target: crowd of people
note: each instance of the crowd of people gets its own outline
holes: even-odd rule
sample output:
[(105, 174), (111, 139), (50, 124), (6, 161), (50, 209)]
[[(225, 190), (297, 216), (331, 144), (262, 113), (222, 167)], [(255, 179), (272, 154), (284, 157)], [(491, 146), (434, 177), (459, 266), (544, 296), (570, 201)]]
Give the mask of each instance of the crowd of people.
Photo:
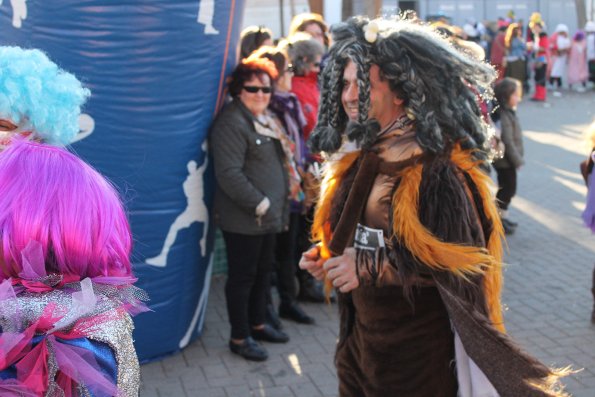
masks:
[[(319, 176), (319, 158), (311, 153), (306, 143), (317, 121), (320, 94), (318, 80), (323, 59), (328, 49), (328, 27), (318, 14), (302, 14), (295, 17), (290, 28), (291, 34), (273, 45), (270, 30), (263, 27), (248, 27), (241, 33), (240, 60), (229, 81), (230, 102), (218, 116), (211, 129), (210, 142), (214, 160), (217, 184), (214, 213), (225, 240), (228, 268), (226, 295), (231, 329), (230, 351), (252, 360), (263, 360), (267, 358), (266, 350), (253, 339), (285, 344), (290, 338), (283, 331), (279, 317), (303, 324), (314, 324), (314, 318), (308, 315), (298, 303), (298, 299), (323, 303), (325, 299), (321, 286), (307, 272), (299, 271), (297, 265), (300, 255), (309, 245), (309, 232)], [(272, 305), (271, 284), (273, 279), (281, 299), (278, 309)]]
[(531, 99), (544, 102), (547, 98), (547, 89), (553, 89), (553, 96), (561, 96), (560, 88), (565, 87), (580, 92), (585, 92), (589, 87), (589, 82), (595, 85), (595, 25), (594, 21), (588, 21), (584, 27), (571, 34), (567, 25), (563, 24), (558, 24), (550, 36), (547, 32), (547, 28), (540, 14), (536, 12), (532, 14), (528, 24), (524, 25), (523, 21), (512, 18), (500, 18), (497, 23), (497, 33), (488, 35), (493, 37), (489, 45), (484, 46), (489, 52), (488, 59), (498, 72), (498, 80), (504, 77), (512, 77), (522, 82), (524, 90), (528, 91), (530, 86), (529, 81), (531, 74), (534, 78), (535, 92)]

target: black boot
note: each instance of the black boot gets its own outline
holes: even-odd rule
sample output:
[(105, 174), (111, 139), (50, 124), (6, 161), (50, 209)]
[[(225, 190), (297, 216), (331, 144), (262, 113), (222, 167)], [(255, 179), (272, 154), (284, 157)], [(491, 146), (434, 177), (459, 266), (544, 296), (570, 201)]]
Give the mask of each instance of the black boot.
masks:
[(279, 316), (282, 318), (287, 319), (303, 324), (314, 324), (315, 322), (314, 318), (306, 314), (303, 310), (297, 303), (293, 302), (294, 303), (281, 303), (279, 307)]
[(252, 329), (251, 334), (253, 339), (261, 341), (265, 341), (273, 343), (287, 343), (289, 340), (289, 336), (282, 331), (277, 330), (266, 323), (262, 329)]
[(247, 337), (241, 344), (237, 344), (229, 340), (229, 347), (232, 353), (236, 354), (241, 356), (247, 360), (256, 361), (264, 361), (268, 358), (268, 354), (265, 348), (256, 342), (251, 337)]
[(275, 329), (279, 331), (283, 328), (282, 324), (276, 311), (272, 303), (268, 303), (266, 307), (265, 320), (266, 324), (268, 324)]
[(323, 290), (322, 285), (316, 282), (314, 278), (310, 276), (310, 277), (300, 279), (300, 285), (298, 297), (297, 296), (298, 300), (302, 301), (318, 303), (325, 303), (325, 298)]

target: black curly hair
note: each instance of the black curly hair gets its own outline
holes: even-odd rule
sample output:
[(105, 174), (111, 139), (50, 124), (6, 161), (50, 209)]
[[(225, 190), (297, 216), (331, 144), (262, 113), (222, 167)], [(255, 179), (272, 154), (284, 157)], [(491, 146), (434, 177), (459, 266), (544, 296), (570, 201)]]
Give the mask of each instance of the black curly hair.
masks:
[[(482, 119), (478, 101), (491, 97), (491, 84), (495, 75), (492, 67), (459, 51), (451, 45), (449, 41), (428, 25), (401, 16), (391, 20), (375, 20), (379, 30), (376, 40), (371, 43), (366, 40), (364, 28), (371, 20), (363, 17), (354, 17), (332, 27), (333, 45), (330, 50), (328, 63), (322, 73), (320, 83), (321, 95), (318, 122), (310, 138), (310, 145), (313, 151), (332, 153), (339, 149), (344, 135), (364, 148), (369, 147), (376, 139), (380, 126), (376, 120), (368, 119), (370, 88), (369, 68), (372, 63), (378, 65), (382, 76), (396, 95), (403, 100), (408, 116), (416, 120), (416, 140), (423, 149), (436, 154), (446, 152), (457, 142), (465, 149), (485, 149), (487, 127)], [(359, 119), (355, 122), (349, 120), (341, 104), (342, 81), (344, 69), (350, 60), (356, 65), (358, 72), (359, 104)]]

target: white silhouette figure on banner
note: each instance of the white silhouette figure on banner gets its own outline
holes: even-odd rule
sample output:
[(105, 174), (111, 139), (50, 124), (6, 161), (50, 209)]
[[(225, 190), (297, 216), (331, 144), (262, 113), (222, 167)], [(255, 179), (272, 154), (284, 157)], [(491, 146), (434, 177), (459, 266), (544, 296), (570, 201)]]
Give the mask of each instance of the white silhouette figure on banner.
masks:
[(171, 247), (175, 242), (178, 232), (189, 227), (196, 222), (203, 222), (203, 234), (200, 242), (201, 256), (206, 257), (206, 241), (208, 225), (208, 211), (204, 199), (203, 176), (208, 164), (207, 145), (206, 141), (202, 143), (202, 148), (205, 154), (205, 159), (201, 167), (197, 167), (196, 161), (192, 160), (188, 162), (187, 166), (189, 174), (183, 185), (183, 190), (188, 200), (188, 204), (185, 210), (178, 216), (170, 227), (162, 249), (160, 254), (152, 258), (148, 258), (145, 262), (150, 265), (161, 267), (166, 266), (167, 256)]
[(93, 133), (95, 126), (95, 122), (93, 118), (89, 115), (84, 113), (79, 116), (78, 120), (79, 128), (79, 132), (74, 138), (71, 143), (71, 144), (78, 141), (84, 139)]
[(205, 27), (204, 33), (208, 35), (215, 35), (220, 34), (218, 30), (214, 28), (213, 23), (215, 7), (215, 0), (201, 0), (199, 3), (199, 7), (197, 19), (197, 22), (204, 25)]
[[(27, 9), (26, 0), (10, 0), (13, 12), (12, 25), (16, 28), (22, 28), (22, 21), (27, 18)], [(2, 4), (4, 0), (0, 0), (0, 7)]]

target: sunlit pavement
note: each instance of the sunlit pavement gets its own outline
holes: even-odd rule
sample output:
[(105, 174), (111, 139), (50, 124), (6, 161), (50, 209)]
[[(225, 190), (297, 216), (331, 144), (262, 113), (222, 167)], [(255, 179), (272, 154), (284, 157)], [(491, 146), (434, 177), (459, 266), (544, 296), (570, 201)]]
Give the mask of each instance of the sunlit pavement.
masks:
[[(550, 97), (548, 104), (523, 101), (518, 111), (525, 134), (525, 165), (520, 172), (518, 194), (513, 200), (510, 216), (520, 224), (514, 235), (509, 237), (503, 301), (507, 308), (505, 317), (508, 330), (524, 348), (549, 365), (560, 367), (570, 365), (582, 371), (566, 379), (567, 390), (577, 397), (595, 397), (595, 327), (589, 323), (593, 300), (590, 290), (595, 256), (595, 236), (582, 226), (580, 216), (584, 203), (586, 192), (578, 166), (588, 149), (582, 143), (582, 133), (595, 115), (595, 92), (579, 93), (564, 92), (562, 97)], [(313, 304), (304, 305), (305, 310), (316, 319), (317, 325), (299, 325), (287, 321), (283, 324), (292, 341), (283, 345), (266, 344), (270, 357), (265, 363), (251, 363), (231, 354), (227, 346), (229, 330), (223, 292), (224, 280), (220, 275), (212, 283), (203, 336), (182, 352), (160, 361), (142, 366), (142, 396), (181, 396), (230, 397), (234, 396), (290, 397), (337, 396), (337, 382), (333, 362), (333, 353), (338, 331), (338, 318), (335, 305)]]

